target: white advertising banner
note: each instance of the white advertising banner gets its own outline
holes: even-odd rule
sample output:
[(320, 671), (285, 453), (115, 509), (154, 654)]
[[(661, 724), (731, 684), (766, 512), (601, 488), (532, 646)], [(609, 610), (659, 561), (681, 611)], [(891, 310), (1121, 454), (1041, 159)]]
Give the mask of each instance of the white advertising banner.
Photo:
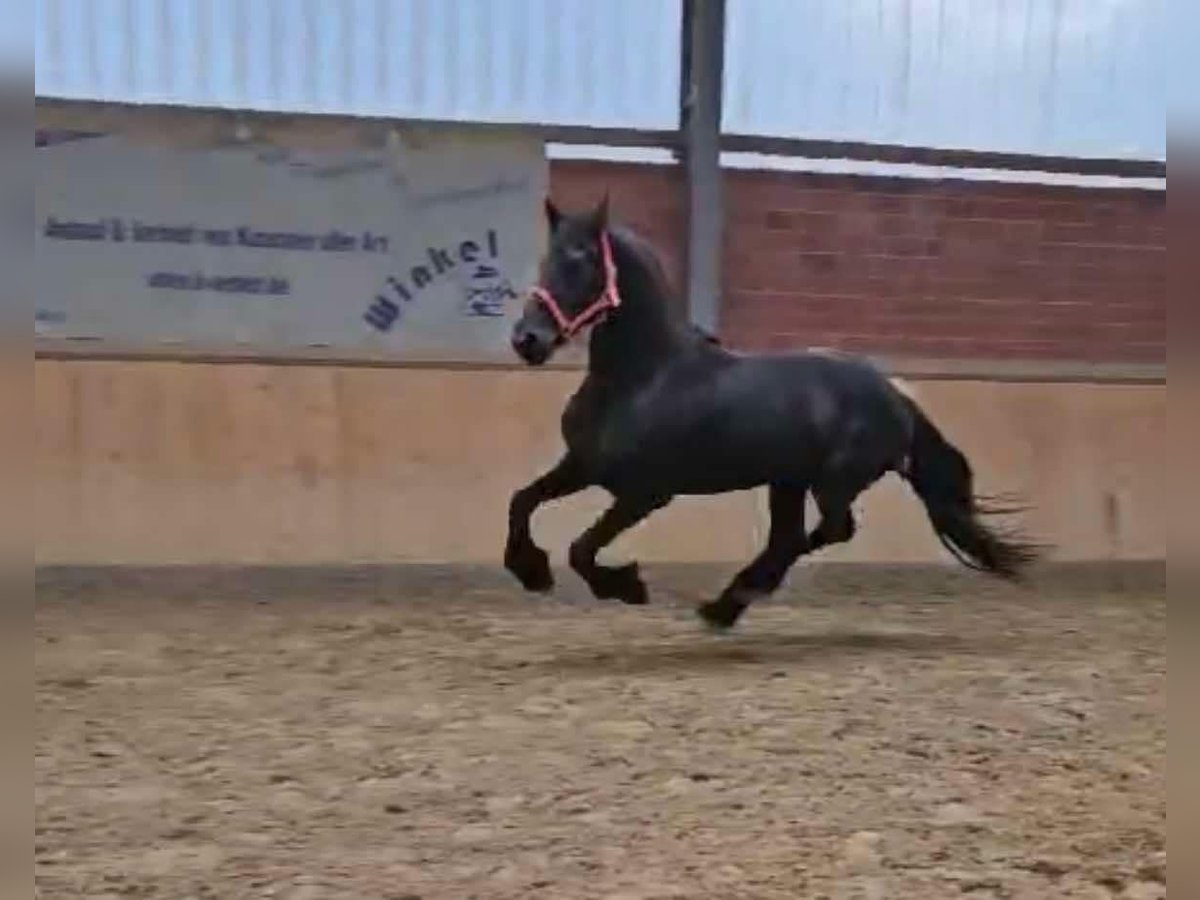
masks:
[(531, 282), (541, 241), (540, 203), (547, 187), (544, 149), (539, 139), (505, 133), (480, 135), (446, 129), (405, 136), (387, 149), (319, 152), (239, 145), (210, 149), (179, 149), (111, 136), (71, 136), (36, 148), (36, 334), (51, 338), (100, 340), (130, 346), (234, 347), (272, 352), (314, 347), (416, 358), (509, 359), (508, 334), (525, 286)]

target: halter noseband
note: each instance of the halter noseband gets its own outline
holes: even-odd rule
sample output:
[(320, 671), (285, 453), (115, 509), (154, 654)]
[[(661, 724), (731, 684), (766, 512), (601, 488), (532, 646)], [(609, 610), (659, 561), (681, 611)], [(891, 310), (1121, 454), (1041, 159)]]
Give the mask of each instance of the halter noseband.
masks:
[(530, 290), (531, 297), (545, 307), (555, 322), (562, 340), (569, 340), (579, 333), (585, 327), (622, 304), (617, 285), (617, 272), (613, 257), (610, 240), (607, 232), (602, 232), (599, 239), (605, 282), (600, 295), (591, 303), (574, 317), (568, 317), (553, 294), (542, 285), (536, 285)]

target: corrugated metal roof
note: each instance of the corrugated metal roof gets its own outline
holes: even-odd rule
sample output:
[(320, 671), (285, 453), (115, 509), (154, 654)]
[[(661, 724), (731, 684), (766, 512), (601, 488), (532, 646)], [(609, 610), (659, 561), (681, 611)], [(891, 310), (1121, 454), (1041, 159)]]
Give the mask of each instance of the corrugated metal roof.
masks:
[[(681, 0), (245, 0), (36, 0), (36, 90), (41, 97), (449, 120), (669, 130), (677, 121)], [(1167, 84), (1165, 68), (1166, 0), (729, 0), (724, 128), (733, 133), (1070, 156), (1165, 159)]]
[(6, 78), (19, 77), (23, 83), (33, 71), (33, 53), (30, 36), (33, 31), (34, 12), (30, 4), (9, 4), (0, 20), (0, 74)]
[(1166, 27), (1166, 0), (740, 0), (729, 0), (724, 109), (726, 131), (737, 133), (1069, 156), (1165, 159), (1166, 76), (1163, 62)]
[(679, 0), (471, 0), (38, 0), (36, 30), (36, 94), (56, 98), (333, 114), (656, 129), (673, 127), (677, 119), (681, 9)]

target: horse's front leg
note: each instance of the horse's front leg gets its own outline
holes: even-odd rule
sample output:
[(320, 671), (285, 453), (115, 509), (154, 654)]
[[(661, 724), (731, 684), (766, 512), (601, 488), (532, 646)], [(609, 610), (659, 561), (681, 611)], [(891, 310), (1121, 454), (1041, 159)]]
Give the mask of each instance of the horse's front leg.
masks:
[(546, 592), (553, 588), (554, 581), (547, 554), (533, 541), (531, 533), (531, 517), (538, 507), (546, 503), (580, 491), (590, 485), (576, 459), (569, 452), (549, 471), (512, 495), (509, 508), (509, 528), (504, 557), (504, 565), (529, 591)]
[(732, 627), (751, 603), (757, 598), (769, 595), (777, 589), (796, 560), (810, 549), (804, 523), (806, 488), (771, 486), (769, 496), (771, 520), (767, 546), (749, 565), (740, 571), (717, 599), (699, 607), (698, 613), (710, 627), (722, 629)]
[(621, 534), (669, 502), (669, 497), (618, 496), (610, 507), (570, 547), (569, 560), (572, 567), (588, 584), (593, 594), (599, 599), (615, 599), (627, 604), (639, 605), (647, 602), (647, 589), (640, 577), (637, 563), (631, 563), (617, 568), (596, 564), (596, 554)]

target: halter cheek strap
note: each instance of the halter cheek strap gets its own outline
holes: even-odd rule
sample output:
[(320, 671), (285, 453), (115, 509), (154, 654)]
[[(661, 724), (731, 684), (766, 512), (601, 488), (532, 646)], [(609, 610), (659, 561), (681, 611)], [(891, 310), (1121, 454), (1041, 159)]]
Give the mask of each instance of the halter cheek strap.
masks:
[(549, 290), (539, 284), (530, 290), (531, 297), (545, 307), (555, 322), (562, 340), (569, 340), (586, 327), (622, 305), (617, 285), (617, 272), (613, 257), (610, 240), (607, 232), (602, 232), (599, 239), (604, 273), (604, 286), (599, 296), (579, 313), (572, 317), (566, 315), (558, 301)]

